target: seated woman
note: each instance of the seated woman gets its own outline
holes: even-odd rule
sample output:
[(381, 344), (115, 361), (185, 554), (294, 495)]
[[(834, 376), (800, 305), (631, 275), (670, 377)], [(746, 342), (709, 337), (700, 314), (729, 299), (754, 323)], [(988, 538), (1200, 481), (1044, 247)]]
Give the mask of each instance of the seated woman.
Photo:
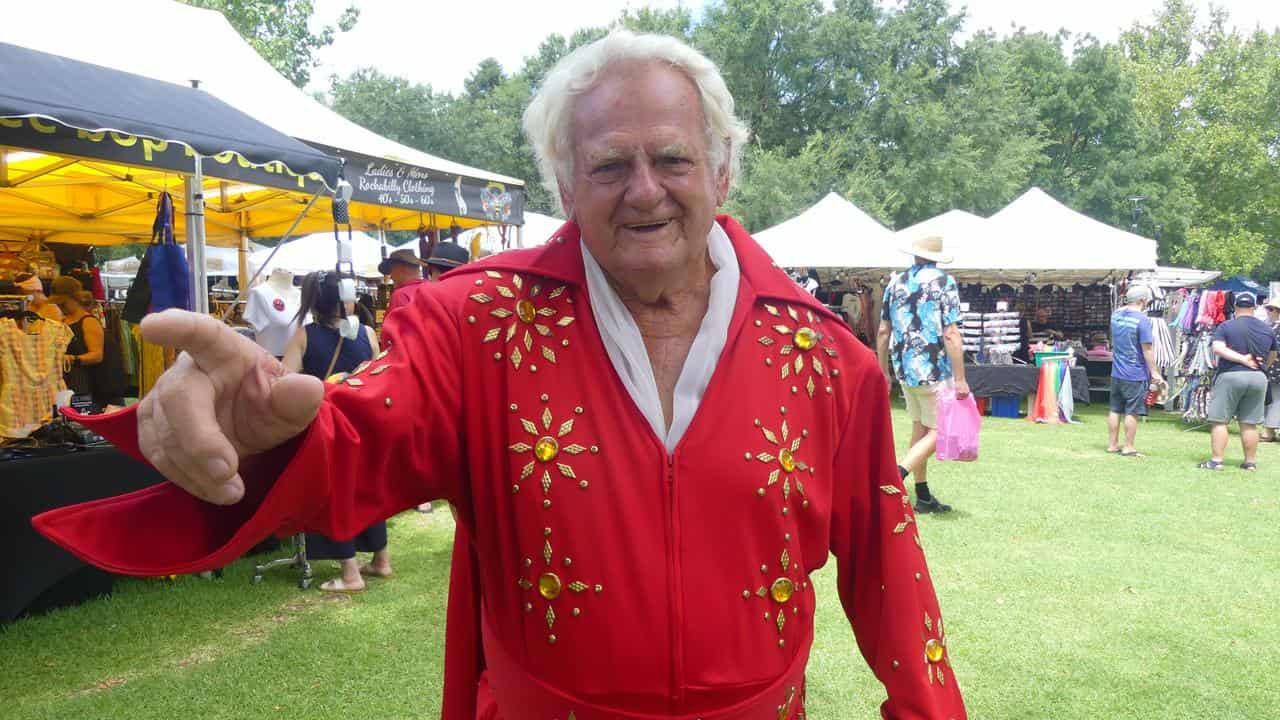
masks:
[(64, 317), (63, 322), (73, 331), (73, 338), (67, 347), (63, 362), (64, 380), (73, 394), (90, 396), (95, 411), (100, 411), (108, 406), (123, 406), (125, 379), (116, 353), (110, 353), (103, 324), (89, 311), (94, 305), (93, 298), (74, 277), (63, 276), (55, 279), (52, 284), (53, 294), (50, 299), (57, 304)]
[[(354, 339), (348, 340), (340, 335), (338, 327), (342, 318), (357, 311), (349, 304), (344, 305), (339, 298), (339, 276), (331, 271), (308, 274), (302, 282), (300, 308), (294, 322), (298, 327), (287, 345), (283, 363), (289, 371), (309, 374), (322, 380), (336, 373), (349, 373), (362, 363), (372, 359), (379, 342), (371, 326), (362, 321)], [(350, 593), (362, 591), (367, 587), (363, 576), (390, 577), (392, 572), (387, 545), (386, 522), (379, 522), (366, 529), (350, 541), (336, 541), (322, 535), (308, 533), (306, 540), (307, 557), (311, 559), (331, 559), (340, 561), (342, 574), (321, 584), (322, 591)], [(356, 558), (356, 551), (373, 553), (372, 563), (361, 566)], [(309, 312), (313, 321), (310, 325), (301, 325)]]

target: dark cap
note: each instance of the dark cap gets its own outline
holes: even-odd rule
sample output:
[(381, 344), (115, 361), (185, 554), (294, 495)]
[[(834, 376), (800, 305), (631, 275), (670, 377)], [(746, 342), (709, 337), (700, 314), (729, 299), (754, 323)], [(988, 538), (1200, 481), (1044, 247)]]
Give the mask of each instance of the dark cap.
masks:
[(1255, 293), (1247, 291), (1243, 291), (1235, 293), (1234, 304), (1236, 307), (1247, 308), (1251, 308), (1257, 306), (1257, 297)]
[(439, 242), (433, 250), (431, 255), (425, 262), (429, 265), (445, 270), (456, 268), (469, 262), (470, 254), (468, 250), (460, 245), (449, 242)]

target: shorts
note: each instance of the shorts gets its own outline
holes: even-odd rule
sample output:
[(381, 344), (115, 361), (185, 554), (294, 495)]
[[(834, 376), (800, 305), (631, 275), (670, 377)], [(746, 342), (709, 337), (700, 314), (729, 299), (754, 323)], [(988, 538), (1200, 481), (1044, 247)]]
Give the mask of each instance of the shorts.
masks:
[(1213, 384), (1207, 416), (1209, 422), (1217, 424), (1227, 424), (1234, 418), (1243, 424), (1257, 425), (1262, 423), (1264, 419), (1267, 382), (1265, 374), (1260, 371), (1230, 371), (1218, 375)]
[(1147, 381), (1139, 381), (1123, 380), (1112, 376), (1110, 394), (1110, 409), (1113, 413), (1136, 416), (1144, 416), (1148, 415), (1146, 399), (1149, 389)]
[(1269, 428), (1280, 429), (1280, 382), (1274, 382), (1270, 384), (1272, 401), (1267, 406), (1264, 424)]
[(937, 428), (936, 413), (936, 385), (909, 386), (903, 385), (903, 392), (906, 403), (906, 410), (908, 415), (913, 422), (918, 422), (927, 428), (932, 429)]

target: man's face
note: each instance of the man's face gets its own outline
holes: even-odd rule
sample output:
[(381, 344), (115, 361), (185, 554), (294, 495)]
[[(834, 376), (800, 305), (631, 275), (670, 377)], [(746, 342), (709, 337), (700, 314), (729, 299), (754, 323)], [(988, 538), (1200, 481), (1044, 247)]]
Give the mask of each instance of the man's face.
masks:
[(1043, 324), (1049, 321), (1051, 314), (1051, 309), (1046, 307), (1037, 308), (1036, 315), (1037, 322)]
[(610, 276), (619, 281), (637, 273), (659, 275), (678, 270), (706, 255), (706, 239), (718, 207), (728, 192), (728, 173), (714, 174), (709, 160), (704, 117), (696, 85), (681, 72), (661, 64), (617, 65), (590, 91), (578, 97), (571, 114), (572, 177), (560, 188), (565, 209), (580, 226), (588, 249)]
[(398, 262), (392, 262), (390, 266), (389, 276), (392, 280), (395, 286), (399, 287), (405, 283), (415, 279), (421, 279), (421, 274), (420, 269), (416, 266)]

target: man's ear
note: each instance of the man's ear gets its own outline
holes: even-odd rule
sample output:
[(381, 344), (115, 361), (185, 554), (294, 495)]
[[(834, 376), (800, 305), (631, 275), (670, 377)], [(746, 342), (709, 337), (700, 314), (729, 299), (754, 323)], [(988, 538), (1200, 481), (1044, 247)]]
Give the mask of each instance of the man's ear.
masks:
[(577, 221), (574, 217), (574, 207), (572, 194), (563, 182), (557, 181), (561, 206), (568, 221)]
[(731, 183), (730, 172), (732, 147), (727, 139), (725, 142), (725, 160), (716, 177), (716, 207), (719, 208), (726, 202)]

